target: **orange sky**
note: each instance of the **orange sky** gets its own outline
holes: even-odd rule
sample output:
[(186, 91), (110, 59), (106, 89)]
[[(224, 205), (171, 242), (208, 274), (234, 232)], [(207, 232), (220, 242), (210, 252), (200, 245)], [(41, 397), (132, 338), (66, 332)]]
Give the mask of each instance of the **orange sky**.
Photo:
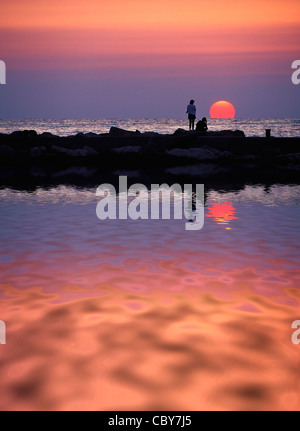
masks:
[(299, 50), (300, 30), (300, 2), (296, 0), (275, 0), (227, 1), (221, 0), (194, 2), (190, 8), (184, 0), (150, 0), (116, 0), (112, 2), (101, 0), (51, 0), (47, 1), (33, 0), (11, 0), (1, 5), (1, 39), (5, 41), (0, 53), (4, 59), (12, 59), (12, 64), (19, 65), (26, 59), (36, 61), (44, 57), (44, 62), (51, 63), (55, 58), (61, 60), (65, 68), (70, 60), (87, 61), (90, 66), (103, 56), (104, 65), (108, 64), (113, 66), (116, 62), (115, 55), (151, 55), (156, 54), (173, 55), (214, 55), (256, 53), (272, 53), (282, 55)]
[(260, 25), (266, 26), (292, 24), (299, 24), (300, 8), (299, 0), (246, 0), (242, 1), (234, 0), (217, 0), (193, 2), (190, 7), (185, 0), (134, 0), (117, 0), (110, 2), (103, 0), (47, 0), (43, 1), (37, 0), (11, 0), (1, 5), (1, 13), (4, 27), (49, 28), (61, 27), (66, 28), (88, 28), (93, 27), (100, 28), (136, 28), (140, 29), (151, 28), (168, 28), (173, 31), (180, 29), (213, 27), (218, 31), (223, 27), (235, 28), (254, 27)]

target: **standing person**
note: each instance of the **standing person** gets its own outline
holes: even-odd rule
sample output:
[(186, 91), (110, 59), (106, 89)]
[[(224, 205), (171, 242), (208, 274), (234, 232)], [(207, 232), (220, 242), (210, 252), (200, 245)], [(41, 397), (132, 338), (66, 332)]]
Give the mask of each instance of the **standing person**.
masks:
[(186, 113), (188, 113), (189, 125), (189, 130), (194, 130), (194, 124), (196, 117), (196, 107), (194, 104), (194, 100), (190, 100), (190, 102), (188, 106), (187, 105), (187, 109)]

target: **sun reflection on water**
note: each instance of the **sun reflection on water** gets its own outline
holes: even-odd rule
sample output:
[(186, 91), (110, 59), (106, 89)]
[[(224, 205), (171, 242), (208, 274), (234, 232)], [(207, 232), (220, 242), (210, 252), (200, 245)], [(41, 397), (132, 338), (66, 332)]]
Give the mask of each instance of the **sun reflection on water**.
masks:
[(213, 200), (208, 208), (209, 212), (206, 216), (207, 217), (213, 217), (213, 218), (217, 223), (218, 224), (222, 225), (226, 225), (226, 229), (232, 229), (230, 228), (232, 227), (228, 226), (230, 221), (239, 218), (235, 216), (236, 210), (232, 204), (233, 203), (225, 201), (220, 204)]

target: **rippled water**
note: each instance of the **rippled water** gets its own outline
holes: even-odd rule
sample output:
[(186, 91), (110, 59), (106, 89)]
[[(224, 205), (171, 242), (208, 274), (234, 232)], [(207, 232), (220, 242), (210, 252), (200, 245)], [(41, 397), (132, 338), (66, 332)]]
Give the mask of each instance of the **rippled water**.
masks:
[(94, 189), (79, 189), (63, 186), (47, 190), (41, 188), (31, 193), (0, 189), (1, 243), (0, 319), (6, 323), (7, 341), (0, 348), (1, 377), (0, 409), (101, 410), (300, 410), (300, 373), (299, 364), (300, 346), (292, 343), (292, 322), (300, 318), (299, 254), (300, 186), (273, 185), (267, 188), (262, 186), (246, 186), (238, 192), (206, 191), (204, 229), (186, 232), (183, 220), (99, 220), (96, 216), (96, 206), (99, 200)]
[[(188, 123), (186, 118), (174, 119), (169, 119), (160, 118), (156, 119), (73, 119), (64, 119), (60, 120), (48, 119), (6, 120), (0, 120), (0, 133), (10, 133), (16, 130), (22, 130), (31, 129), (35, 130), (39, 133), (48, 132), (61, 136), (73, 135), (79, 132), (108, 133), (111, 127), (114, 126), (129, 130), (139, 130), (140, 132), (151, 131), (170, 134), (179, 128), (188, 129)], [(208, 119), (208, 127), (210, 131), (227, 130), (243, 130), (246, 136), (265, 136), (265, 129), (271, 129), (271, 136), (300, 137), (300, 119), (295, 118), (273, 119), (258, 119)]]

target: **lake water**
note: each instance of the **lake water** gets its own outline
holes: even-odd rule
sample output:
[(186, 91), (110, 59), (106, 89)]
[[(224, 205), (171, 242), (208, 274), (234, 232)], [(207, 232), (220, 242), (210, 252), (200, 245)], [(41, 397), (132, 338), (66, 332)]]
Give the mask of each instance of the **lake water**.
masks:
[(0, 386), (0, 410), (300, 410), (300, 345), (292, 342), (292, 322), (300, 319), (299, 250), (300, 186), (275, 184), (267, 187), (258, 183), (231, 192), (212, 188), (206, 190), (203, 229), (191, 231), (184, 230), (184, 220), (99, 220), (96, 215), (97, 197), (95, 188), (79, 188), (61, 185), (55, 188), (17, 191), (7, 188), (0, 189), (0, 269), (0, 319), (6, 323), (6, 344), (0, 344), (1, 381)]

